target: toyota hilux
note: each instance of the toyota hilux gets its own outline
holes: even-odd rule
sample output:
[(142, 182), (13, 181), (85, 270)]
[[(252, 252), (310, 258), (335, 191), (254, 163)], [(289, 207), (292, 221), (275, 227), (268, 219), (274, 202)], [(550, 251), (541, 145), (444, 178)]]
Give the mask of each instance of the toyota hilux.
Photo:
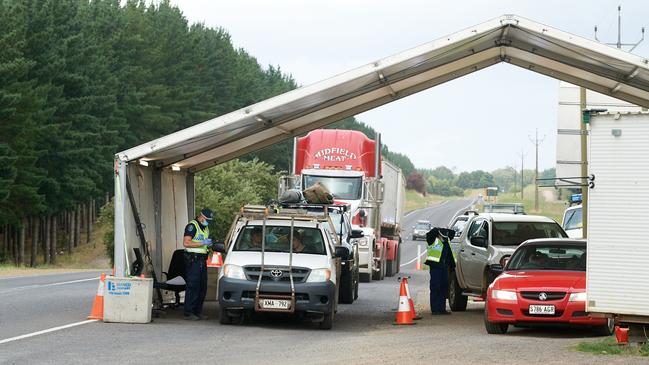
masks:
[(348, 259), (349, 249), (340, 245), (327, 209), (317, 212), (300, 209), (279, 209), (262, 206), (245, 206), (235, 219), (225, 242), (215, 250), (225, 253), (224, 264), (218, 279), (218, 300), (220, 308), (220, 322), (226, 325), (242, 319), (246, 313), (259, 312), (270, 312), (296, 315), (310, 319), (324, 329), (332, 328), (334, 316), (337, 308), (340, 273), (340, 261)]

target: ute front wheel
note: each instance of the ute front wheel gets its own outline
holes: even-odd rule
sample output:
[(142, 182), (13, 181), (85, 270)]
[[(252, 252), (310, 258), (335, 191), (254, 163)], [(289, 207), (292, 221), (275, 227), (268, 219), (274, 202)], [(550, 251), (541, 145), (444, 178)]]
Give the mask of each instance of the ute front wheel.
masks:
[(468, 297), (462, 294), (462, 289), (459, 285), (457, 277), (454, 271), (450, 273), (449, 286), (449, 293), (448, 297), (449, 301), (449, 306), (453, 312), (461, 312), (466, 310), (467, 306)]

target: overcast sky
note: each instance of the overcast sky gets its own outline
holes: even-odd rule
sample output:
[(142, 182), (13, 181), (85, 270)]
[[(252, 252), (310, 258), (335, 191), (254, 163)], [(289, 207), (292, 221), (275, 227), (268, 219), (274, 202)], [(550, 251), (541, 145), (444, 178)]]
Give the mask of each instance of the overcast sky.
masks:
[[(593, 25), (598, 25), (598, 36), (601, 41), (615, 42), (617, 35), (617, 5), (622, 4), (622, 42), (636, 42), (640, 37), (640, 27), (649, 25), (649, 2), (645, 0), (629, 1), (592, 0), (496, 1), (433, 1), (325, 0), (321, 1), (275, 0), (244, 1), (174, 0), (191, 22), (202, 22), (211, 27), (222, 27), (229, 32), (236, 47), (244, 48), (263, 65), (279, 65), (284, 72), (292, 74), (299, 85), (307, 85), (507, 13), (513, 13), (582, 36), (593, 38)], [(534, 149), (528, 138), (538, 128), (540, 137), (546, 136), (540, 148), (540, 168), (555, 167), (557, 102), (559, 81), (503, 63), (489, 68), (358, 115), (358, 119), (377, 129), (390, 149), (408, 155), (418, 168), (430, 168), (445, 165), (459, 171), (482, 169), (489, 171), (504, 166), (519, 165), (521, 148), (527, 154), (525, 166), (533, 166)], [(649, 56), (649, 39), (636, 49), (633, 53)]]

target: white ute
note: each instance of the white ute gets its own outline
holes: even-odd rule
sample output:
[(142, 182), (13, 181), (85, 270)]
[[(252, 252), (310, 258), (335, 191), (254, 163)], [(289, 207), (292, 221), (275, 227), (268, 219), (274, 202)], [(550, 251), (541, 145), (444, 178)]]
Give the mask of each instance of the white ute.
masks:
[[(349, 253), (347, 248), (338, 245), (337, 236), (326, 209), (318, 213), (300, 209), (282, 209), (278, 212), (263, 206), (246, 206), (234, 221), (224, 247), (220, 248), (226, 255), (218, 280), (218, 300), (220, 307), (220, 323), (229, 324), (242, 317), (247, 312), (275, 312), (298, 315), (319, 323), (322, 329), (331, 329), (338, 300), (340, 257), (344, 260)], [(301, 238), (301, 245), (296, 245), (292, 239), (297, 236)]]

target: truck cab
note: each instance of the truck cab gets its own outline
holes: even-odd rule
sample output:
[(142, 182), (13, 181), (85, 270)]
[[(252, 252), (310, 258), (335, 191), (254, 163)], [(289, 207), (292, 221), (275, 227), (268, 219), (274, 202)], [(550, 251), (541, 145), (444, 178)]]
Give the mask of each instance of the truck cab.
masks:
[(243, 319), (244, 314), (254, 312), (272, 312), (305, 317), (319, 323), (322, 329), (332, 328), (338, 300), (341, 260), (347, 260), (350, 254), (348, 248), (341, 246), (333, 223), (326, 208), (316, 212), (305, 209), (279, 209), (262, 206), (245, 206), (235, 219), (221, 251), (225, 254), (224, 266), (218, 277), (218, 300), (220, 308), (220, 322), (225, 325)]
[(449, 303), (453, 311), (462, 311), (466, 309), (467, 301), (467, 296), (483, 297), (490, 283), (501, 273), (506, 261), (521, 243), (530, 239), (539, 238), (567, 238), (566, 234), (559, 224), (550, 218), (535, 215), (493, 214), (484, 213), (468, 216), (460, 234), (451, 244), (456, 262), (456, 268), (454, 272), (449, 273)]

